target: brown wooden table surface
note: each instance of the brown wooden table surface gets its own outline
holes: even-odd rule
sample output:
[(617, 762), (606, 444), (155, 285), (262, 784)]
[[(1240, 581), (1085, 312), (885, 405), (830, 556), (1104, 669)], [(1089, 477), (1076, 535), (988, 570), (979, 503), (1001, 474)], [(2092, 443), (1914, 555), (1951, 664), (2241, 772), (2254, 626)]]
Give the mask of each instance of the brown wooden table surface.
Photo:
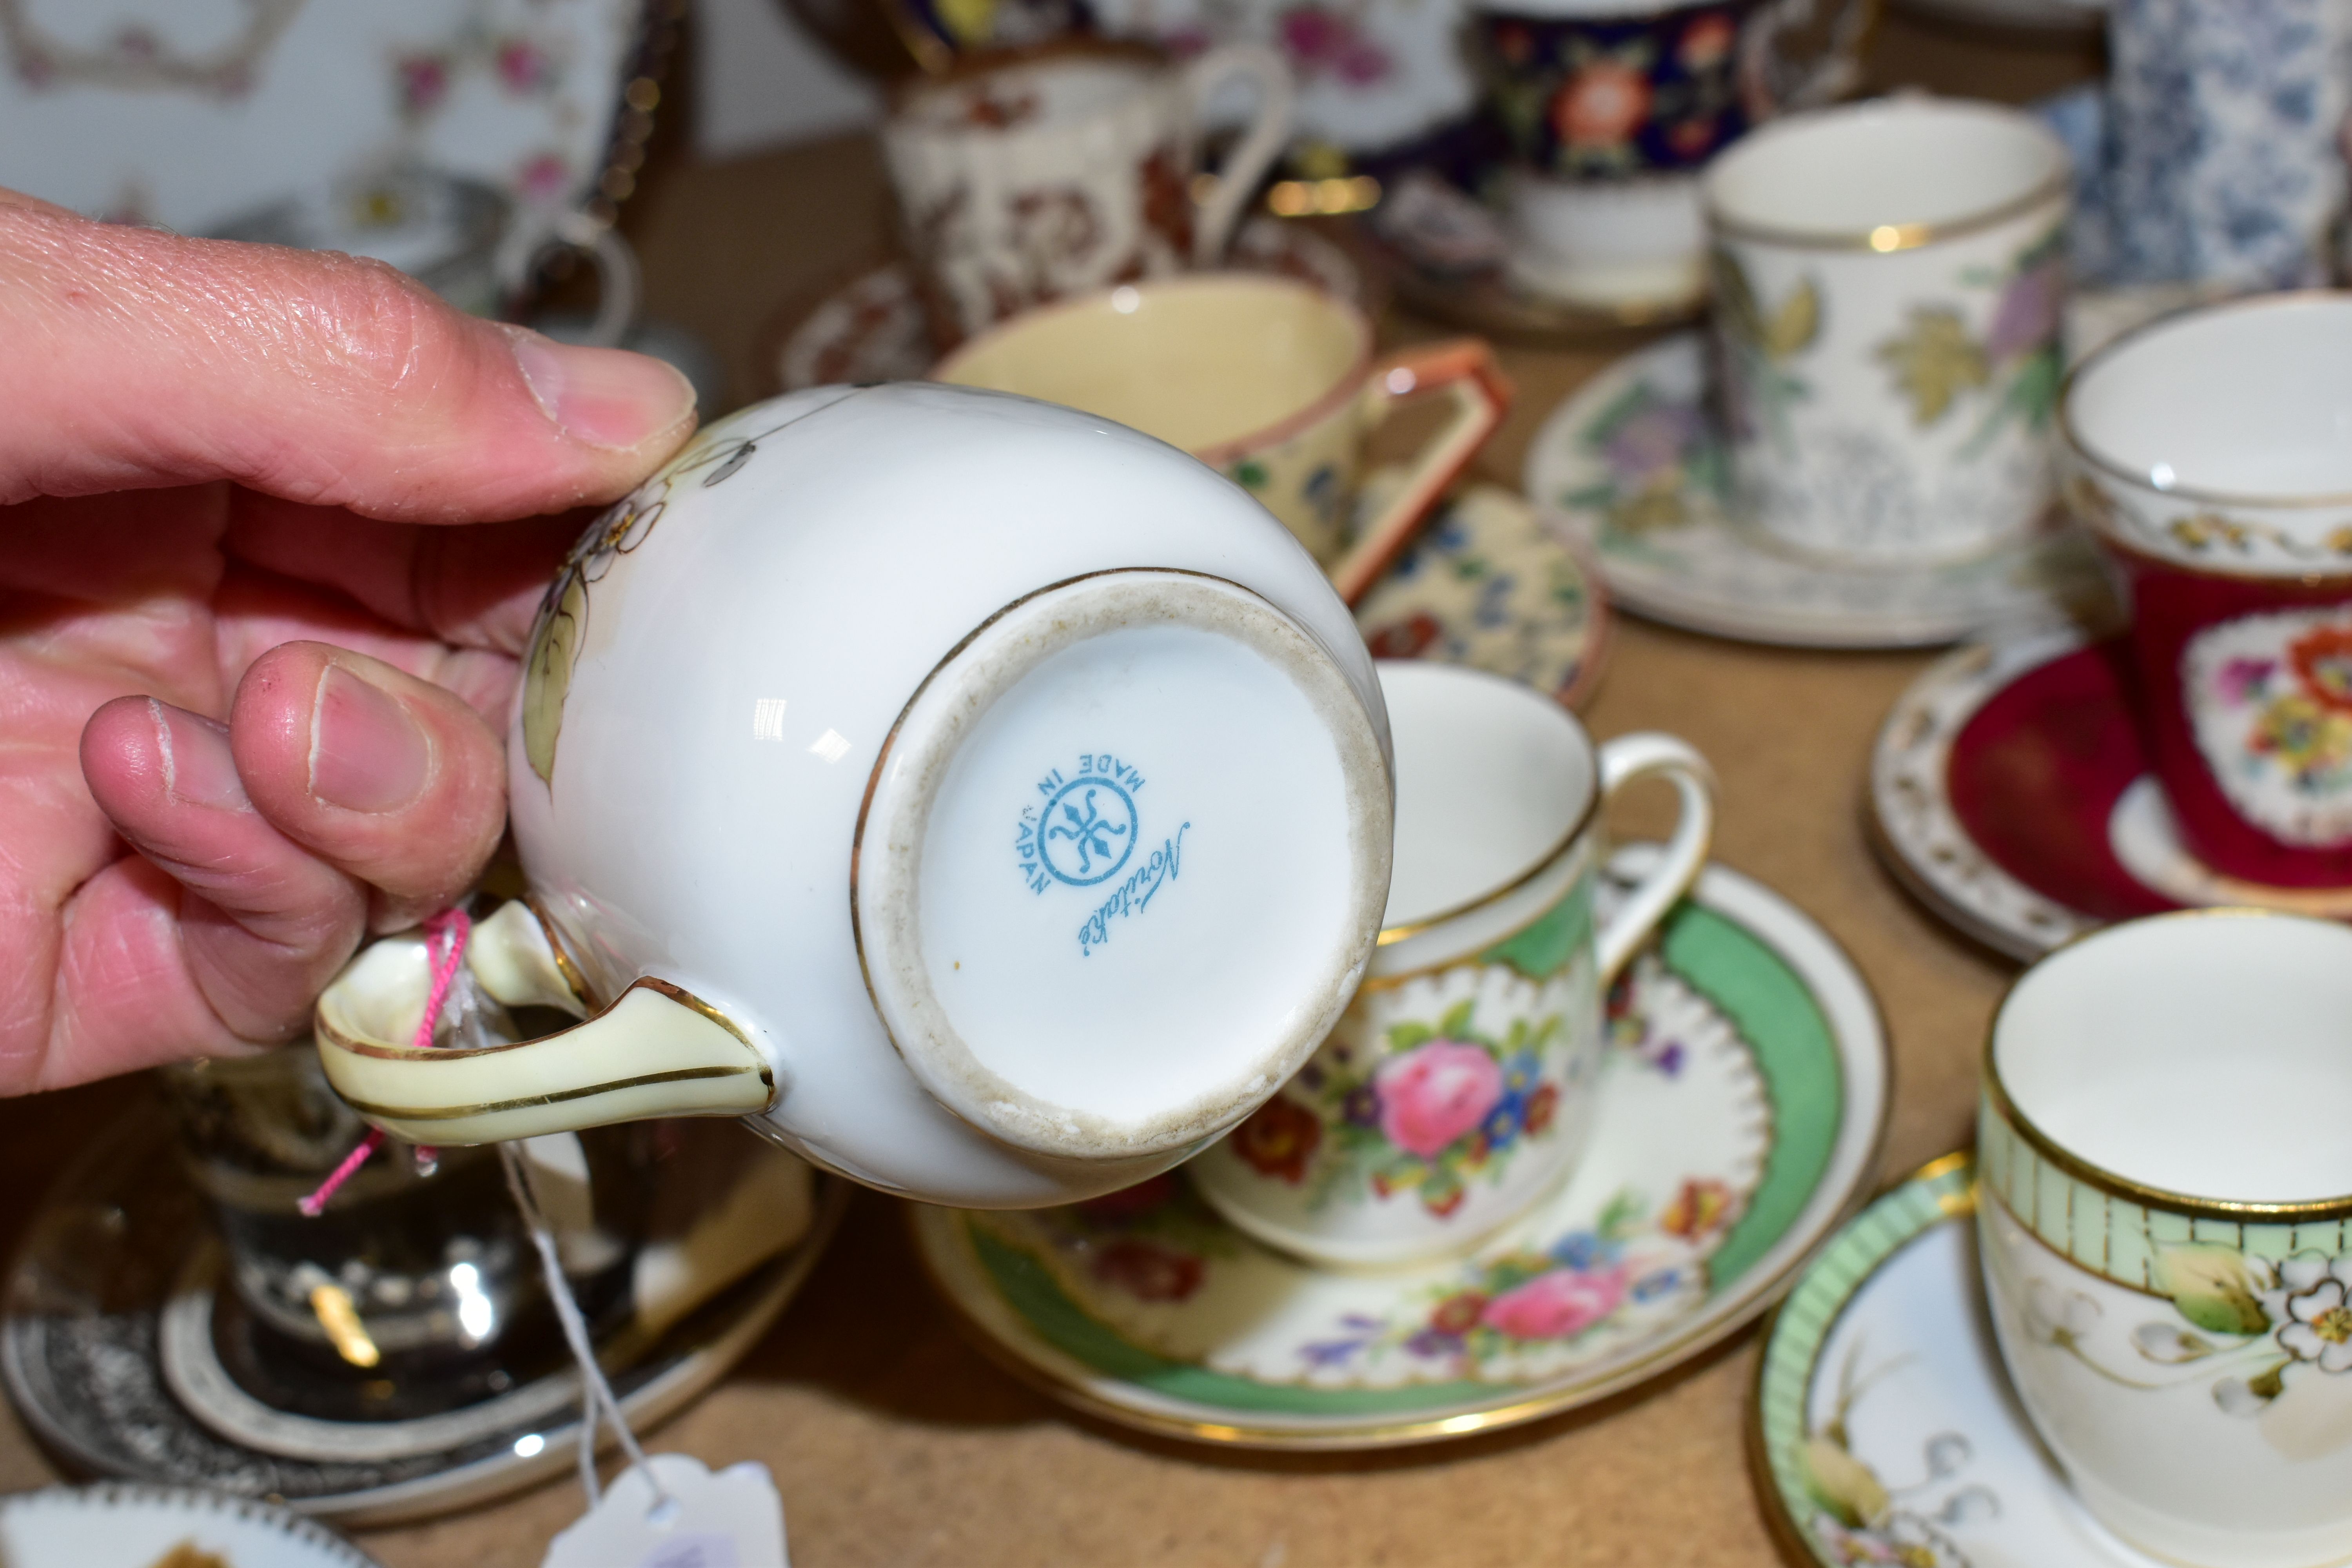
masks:
[[(1756, 1351), (1754, 1333), (1608, 1406), (1490, 1437), (1377, 1457), (1276, 1457), (1214, 1451), (1143, 1438), (1073, 1415), (1001, 1371), (965, 1342), (919, 1272), (895, 1202), (863, 1193), (803, 1294), (723, 1384), (649, 1437), (716, 1466), (751, 1458), (769, 1466), (783, 1496), (797, 1568), (933, 1564), (1230, 1564), (1236, 1568), (1353, 1568), (1372, 1564), (1770, 1564), (1780, 1562), (1750, 1490), (1741, 1428)], [(1894, 1117), (1879, 1176), (1890, 1179), (1969, 1140), (1975, 1050), (2010, 966), (1969, 947), (1906, 898), (1874, 861), (1857, 821), (1867, 750), (1881, 715), (1929, 656), (1795, 652), (1717, 641), (1620, 617), (1609, 668), (1585, 718), (1599, 737), (1654, 727), (1686, 736), (1712, 759), (1723, 781), (1717, 857), (1793, 899), (1846, 946), (1880, 999), (1895, 1055)], [(874, 146), (860, 137), (709, 165), (657, 157), (624, 221), (646, 264), (649, 311), (693, 329), (723, 352), (736, 400), (769, 393), (777, 329), (860, 260), (887, 253), (887, 202)], [(2021, 101), (2096, 70), (2095, 46), (1912, 24), (1894, 16), (1872, 46), (1872, 86), (1907, 84)], [(583, 1505), (568, 1478), (468, 1513), (361, 1536), (389, 1568), (529, 1568)], [(13, 1243), (53, 1170), (141, 1089), (120, 1082), (0, 1104), (0, 1239)], [(1610, 355), (1504, 347), (1520, 398), (1479, 467), (1487, 478), (1516, 484), (1527, 440), (1544, 416)], [(0, 1490), (49, 1484), (58, 1472), (0, 1408)], [(1633, 799), (1614, 825), (1633, 835), (1662, 826), (1664, 802)], [(1427, 324), (1394, 321), (1392, 336), (1430, 335)]]

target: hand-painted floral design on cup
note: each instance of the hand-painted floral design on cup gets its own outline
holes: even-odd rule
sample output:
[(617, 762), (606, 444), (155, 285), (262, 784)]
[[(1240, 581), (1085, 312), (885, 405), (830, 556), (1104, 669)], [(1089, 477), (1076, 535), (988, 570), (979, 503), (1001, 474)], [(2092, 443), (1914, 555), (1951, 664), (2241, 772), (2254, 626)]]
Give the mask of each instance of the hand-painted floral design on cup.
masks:
[(2326, 1139), (2287, 1143), (2260, 1115), (2287, 1085), (2320, 1104), (2342, 1093), (2352, 1029), (2352, 934), (2336, 923), (2242, 910), (2170, 915), (2115, 925), (2061, 949), (2026, 973), (2001, 1005), (1988, 1046), (1979, 1127), (1979, 1247), (2000, 1350), (2024, 1408), (2091, 1512), (2125, 1540), (2173, 1562), (2274, 1568), (2344, 1560), (2352, 1544), (2352, 1164)]
[(2337, 606), (2255, 614), (2210, 626), (2191, 637), (2183, 657), (2182, 685), (2197, 744), (2214, 777), (2236, 811), (2284, 843), (2335, 848), (2352, 842), (2352, 608)]
[(572, 666), (585, 635), (590, 607), (588, 588), (604, 581), (618, 562), (642, 545), (667, 509), (670, 492), (689, 479), (698, 479), (699, 488), (708, 489), (730, 479), (750, 462), (771, 428), (745, 436), (702, 434), (650, 480), (606, 511), (577, 540), (544, 597), (526, 649), (520, 711), (527, 755), (535, 774), (551, 784)]
[(1514, 151), (1528, 166), (1556, 175), (1616, 174), (1693, 168), (1747, 128), (1747, 117), (1737, 78), (1737, 55), (1745, 1), (1664, 7), (1653, 16), (1547, 16), (1541, 4), (1514, 5), (1506, 1), (1475, 14), (1473, 52), (1492, 107), (1512, 137)]
[[(2037, 1274), (2025, 1279), (2025, 1331), (2035, 1342), (2052, 1346), (2116, 1384), (2155, 1391), (2202, 1382), (2224, 1414), (2252, 1419), (2263, 1416), (2284, 1394), (2290, 1378), (2352, 1373), (2352, 1309), (2347, 1306), (2347, 1285), (2352, 1283), (2352, 1255), (2306, 1251), (2275, 1262), (2216, 1244), (2181, 1244), (2158, 1249), (2155, 1272), (2159, 1289), (2171, 1300), (2172, 1314), (2162, 1317), (2139, 1316), (2126, 1334), (2136, 1359), (2111, 1365), (2101, 1331), (2106, 1310), (2094, 1296)], [(2288, 1424), (2265, 1427), (2264, 1438), (2294, 1458), (2305, 1448)]]
[[(1497, 1033), (1480, 1033), (1474, 1017), (1482, 998), (1468, 996), (1433, 1021), (1412, 1019), (1387, 1025), (1381, 1038), (1328, 1046), (1292, 1084), (1232, 1134), (1233, 1152), (1262, 1175), (1305, 1187), (1310, 1212), (1339, 1199), (1414, 1197), (1431, 1215), (1443, 1219), (1460, 1210), (1473, 1184), (1503, 1182), (1524, 1145), (1553, 1132), (1564, 1093), (1577, 1093), (1590, 1075), (1597, 1038), (1580, 1050), (1569, 1039), (1566, 1012), (1507, 1008), (1508, 1024)], [(1590, 973), (1537, 991), (1508, 987), (1521, 997), (1570, 996)]]
[(1713, 252), (1717, 321), (1726, 374), (1724, 394), (1732, 430), (1743, 439), (1761, 431), (1784, 447), (1793, 442), (1786, 410), (1811, 395), (1810, 384), (1791, 368), (1794, 362), (1819, 341), (1822, 330), (1821, 284), (1816, 277), (1802, 276), (1769, 305), (1760, 299), (1737, 251), (1725, 246)]
[(1916, 427), (1930, 428), (1964, 407), (1972, 412), (1974, 429), (1959, 450), (1963, 458), (1979, 456), (2004, 427), (2016, 423), (2037, 434), (2049, 429), (2063, 370), (2059, 344), (2060, 308), (2065, 287), (2064, 229), (2054, 228), (2026, 248), (2005, 271), (1962, 278), (2000, 290), (1990, 321), (1980, 334), (1971, 331), (1966, 309), (1952, 303), (1915, 304), (1902, 331), (1881, 341), (1875, 353), (1907, 403)]
[(1664, 862), (1643, 891), (1601, 921), (1592, 907), (1601, 842), (1594, 823), (1601, 798), (1637, 774), (1654, 770), (1676, 783), (1685, 807), (1675, 859), (1703, 844), (1711, 823), (1710, 782), (1695, 752), (1665, 736), (1626, 737), (1594, 750), (1562, 708), (1525, 687), (1452, 666), (1381, 662), (1398, 762), (1400, 874), (1392, 880), (1382, 942), (1354, 1000), (1317, 1054), (1273, 1099), (1189, 1166), (1203, 1196), (1242, 1232), (1308, 1258), (1350, 1266), (1400, 1264), (1471, 1247), (1507, 1226), (1569, 1178), (1586, 1145), (1603, 1049), (1614, 1022), (1601, 994), (1665, 907), (1661, 893), (1685, 874)]
[(1740, 510), (1775, 541), (1834, 563), (1921, 564), (1975, 556), (2010, 542), (2039, 522), (2052, 497), (2049, 430), (2060, 370), (2056, 342), (2071, 174), (2065, 149), (2032, 117), (1989, 103), (1899, 98), (1786, 117), (1750, 135), (1710, 163), (1699, 179), (1713, 247), (1733, 474)]

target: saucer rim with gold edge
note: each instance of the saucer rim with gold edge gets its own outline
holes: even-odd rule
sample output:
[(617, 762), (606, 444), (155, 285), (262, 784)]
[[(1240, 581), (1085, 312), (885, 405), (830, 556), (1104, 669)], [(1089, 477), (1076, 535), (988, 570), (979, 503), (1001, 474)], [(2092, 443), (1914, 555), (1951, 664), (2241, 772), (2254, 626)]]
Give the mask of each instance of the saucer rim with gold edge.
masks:
[[(1665, 923), (1666, 970), (1724, 1026), (1769, 1097), (1759, 1181), (1785, 1142), (1791, 1111), (1815, 1101), (1806, 1095), (1771, 1095), (1773, 1073), (1834, 1072), (1841, 1089), (1833, 1125), (1817, 1128), (1819, 1167), (1755, 1211), (1780, 1208), (1780, 1228), (1762, 1240), (1727, 1287), (1709, 1285), (1698, 1306), (1595, 1363), (1517, 1383), (1489, 1383), (1476, 1395), (1459, 1397), (1463, 1384), (1439, 1384), (1415, 1402), (1413, 1386), (1337, 1391), (1343, 1398), (1371, 1392), (1393, 1407), (1358, 1414), (1301, 1415), (1223, 1405), (1160, 1393), (1068, 1352), (1011, 1306), (971, 1243), (971, 1226), (991, 1216), (910, 1205), (908, 1219), (917, 1254), (933, 1284), (982, 1353), (1080, 1412), (1159, 1436), (1246, 1448), (1339, 1451), (1400, 1447), (1504, 1429), (1578, 1408), (1650, 1382), (1724, 1341), (1757, 1318), (1864, 1197), (1887, 1126), (1892, 1069), (1881, 1013), (1865, 980), (1835, 939), (1773, 889), (1718, 864), (1710, 864), (1685, 905)], [(1819, 1052), (1808, 1064), (1786, 1057), (1768, 1068), (1759, 1052), (1752, 1014), (1766, 990), (1792, 984), (1801, 991), (1814, 1040), (1777, 1048)], [(1569, 1186), (1467, 1259), (1353, 1278), (1414, 1287), (1509, 1248), (1512, 1232), (1569, 1218), (1559, 1212), (1583, 1185), (1572, 1177)], [(1234, 1379), (1250, 1390), (1286, 1386), (1145, 1352), (1056, 1288), (1055, 1311), (1076, 1311), (1088, 1334), (1108, 1331), (1122, 1352), (1140, 1353), (1181, 1380)], [(1740, 957), (1725, 961), (1712, 991), (1679, 968), (1727, 931)], [(1309, 1282), (1327, 1276), (1219, 1228), (1234, 1247)], [(1612, 876), (1639, 870), (1656, 847), (1632, 844), (1612, 858)], [(1699, 933), (1688, 949), (1676, 952), (1682, 930)], [(1765, 990), (1738, 991), (1741, 972), (1751, 987), (1761, 972)], [(1760, 955), (1766, 970), (1738, 968)]]
[(2028, 963), (2114, 919), (2184, 908), (2250, 906), (2331, 919), (2352, 914), (2352, 890), (2271, 888), (2222, 877), (2200, 863), (2182, 842), (2152, 768), (2145, 766), (2104, 808), (2097, 828), (2116, 872), (2148, 902), (2103, 916), (2024, 883), (1979, 842), (1953, 803), (1950, 780), (1955, 747), (1981, 710), (2039, 671), (2083, 653), (2105, 639), (2089, 627), (2068, 624), (2021, 626), (1963, 645), (1926, 668), (1894, 700), (1875, 736), (1862, 810), (1865, 837), (1895, 880), (1935, 916), (1967, 937), (2007, 956)]
[[(1559, 403), (1528, 441), (1520, 487), (1549, 526), (1591, 554), (1618, 608), (1665, 624), (1738, 641), (1821, 648), (1897, 648), (1941, 646), (1999, 624), (2105, 612), (2107, 589), (2088, 538), (2071, 524), (2044, 524), (1996, 549), (1969, 558), (1920, 566), (1847, 566), (1799, 557), (1771, 545), (1731, 517), (1719, 496), (1727, 472), (1707, 405), (1704, 334), (1685, 330), (1612, 360)], [(1606, 458), (1583, 438), (1646, 393), (1664, 407), (1695, 410), (1689, 461), (1676, 460), (1664, 482), (1650, 484), (1640, 500), (1657, 515), (1631, 532), (1612, 521), (1599, 497), (1616, 492)], [(1652, 542), (1671, 536), (1674, 552)]]
[[(1882, 1554), (1897, 1549), (1892, 1539), (1867, 1543), (1879, 1556), (1836, 1553), (1818, 1534), (1817, 1515), (1835, 1529), (1910, 1532), (1960, 1522), (2028, 1531), (2031, 1541), (2005, 1542), (2010, 1552), (1979, 1561), (2029, 1562), (2069, 1568), (2162, 1568), (2158, 1560), (2135, 1550), (2106, 1531), (2078, 1503), (2014, 1401), (1988, 1321), (1976, 1317), (1977, 1342), (1905, 1355), (1905, 1346), (1882, 1343), (1856, 1383), (1867, 1390), (1873, 1373), (1924, 1361), (1958, 1369), (1958, 1376), (1985, 1388), (2005, 1424), (1998, 1430), (1934, 1433), (1923, 1452), (1898, 1455), (1903, 1469), (1893, 1486), (1862, 1456), (1875, 1445), (1813, 1422), (1814, 1389), (1828, 1371), (1828, 1350), (1864, 1294), (1946, 1226), (1961, 1226), (1958, 1291), (1963, 1312), (1980, 1314), (1984, 1297), (1975, 1258), (1974, 1214), (1979, 1200), (1973, 1153), (1965, 1149), (1939, 1157), (1893, 1184), (1821, 1248), (1766, 1322), (1742, 1427), (1749, 1478), (1770, 1535), (1791, 1562), (1833, 1568), (1866, 1562), (1916, 1562), (1920, 1568), (1968, 1568), (1960, 1542), (1905, 1541), (1916, 1557)], [(1987, 1457), (2013, 1460), (2045, 1489), (2032, 1500), (2048, 1505), (2037, 1525), (2011, 1525), (2012, 1510), (1972, 1467)], [(1849, 1527), (1830, 1511), (1873, 1488), (1912, 1516)], [(1934, 1503), (1937, 1481), (1951, 1481), (1936, 1515), (1916, 1511)], [(1961, 1501), (1970, 1489), (1990, 1498), (1990, 1509)], [(1915, 1259), (1910, 1266), (1943, 1272), (1944, 1260)], [(1925, 1468), (1928, 1480), (1904, 1485)]]

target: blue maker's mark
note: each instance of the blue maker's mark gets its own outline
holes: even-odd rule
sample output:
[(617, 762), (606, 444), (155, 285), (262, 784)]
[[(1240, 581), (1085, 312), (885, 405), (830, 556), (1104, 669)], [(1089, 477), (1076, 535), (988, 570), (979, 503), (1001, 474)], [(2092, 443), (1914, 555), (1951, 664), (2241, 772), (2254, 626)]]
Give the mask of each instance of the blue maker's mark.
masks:
[(1039, 857), (1046, 871), (1056, 879), (1071, 886), (1088, 886), (1107, 880), (1127, 864), (1138, 837), (1138, 813), (1131, 795), (1119, 784), (1098, 774), (1068, 781), (1050, 798), (1043, 815)]

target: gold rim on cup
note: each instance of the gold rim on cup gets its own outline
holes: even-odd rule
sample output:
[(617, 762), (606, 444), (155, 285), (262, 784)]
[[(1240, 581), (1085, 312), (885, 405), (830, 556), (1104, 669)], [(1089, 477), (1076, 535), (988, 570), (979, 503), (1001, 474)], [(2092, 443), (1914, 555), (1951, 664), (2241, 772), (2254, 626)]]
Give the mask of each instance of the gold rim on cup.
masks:
[(2135, 472), (2095, 449), (2075, 427), (2072, 398), (2081, 378), (2137, 342), (2194, 318), (2328, 301), (2352, 307), (2352, 289), (2307, 289), (2250, 295), (2182, 308), (2133, 327), (2107, 341), (2068, 370), (2060, 385), (2057, 427), (2067, 452), (2093, 469), (2152, 494), (2171, 500), (2225, 506), (2285, 509), (2352, 507), (2352, 492), (2315, 495), (2253, 495), (2206, 489), (2192, 486), (2158, 487), (2146, 472)]
[(2235, 1224), (2294, 1224), (2352, 1218), (2352, 1194), (2321, 1199), (2277, 1203), (2200, 1197), (2145, 1184), (2105, 1169), (2061, 1147), (2015, 1104), (2001, 1079), (1995, 1048), (2000, 1023), (2017, 990), (2035, 973), (2083, 944), (2146, 924), (2213, 919), (2300, 920), (2305, 918), (2252, 907), (2220, 906), (2173, 911), (2098, 928), (2068, 940), (2023, 970), (2004, 991), (1987, 1029), (1981, 1058), (1981, 1080), (1984, 1095), (1997, 1115), (2039, 1155), (2064, 1173), (2108, 1195), (2192, 1219), (2209, 1219)]
[[(1742, 220), (1725, 212), (1714, 193), (1712, 181), (1702, 175), (1700, 188), (1705, 216), (1711, 230), (1732, 238), (1799, 249), (1895, 254), (1990, 228), (2051, 203), (2065, 200), (2073, 190), (2072, 161), (2053, 134), (2028, 119), (2021, 127), (2037, 132), (2057, 154), (2053, 172), (2025, 192), (1973, 213), (1931, 222), (1875, 225), (1867, 229), (1837, 233), (1782, 228)], [(1843, 110), (1822, 110), (1782, 118), (1752, 132), (1741, 141), (1741, 148), (1754, 147)], [(1875, 115), (1909, 113), (1920, 107), (1958, 104), (2002, 109), (1967, 100), (1926, 100), (1924, 104), (1891, 99), (1870, 106), (1850, 106), (1842, 112), (1864, 111)]]

